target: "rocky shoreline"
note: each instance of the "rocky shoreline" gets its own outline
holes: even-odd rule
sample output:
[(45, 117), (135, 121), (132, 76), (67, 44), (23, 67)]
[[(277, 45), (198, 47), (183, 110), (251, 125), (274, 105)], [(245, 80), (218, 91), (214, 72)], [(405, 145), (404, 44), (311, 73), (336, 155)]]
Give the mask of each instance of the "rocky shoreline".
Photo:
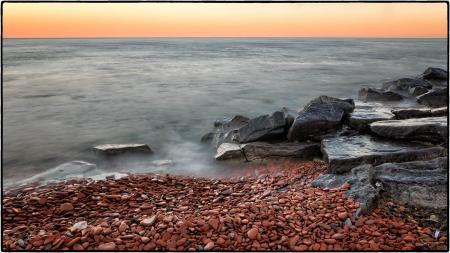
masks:
[(418, 211), (392, 201), (387, 201), (371, 213), (357, 218), (353, 215), (360, 205), (343, 194), (351, 187), (345, 183), (334, 189), (322, 189), (311, 186), (311, 181), (326, 171), (324, 163), (304, 161), (260, 166), (258, 176), (245, 176), (237, 178), (208, 179), (152, 174), (96, 181), (90, 180), (72, 180), (51, 185), (5, 193), (3, 201), (3, 250), (127, 250), (142, 251), (157, 250), (161, 251), (256, 250), (290, 251), (345, 250), (445, 250), (447, 246), (447, 234), (413, 213)]
[[(215, 158), (219, 163), (234, 162), (238, 171), (249, 174), (243, 177), (205, 178), (152, 174), (127, 176), (122, 178), (101, 180), (77, 179), (35, 187), (25, 187), (3, 193), (3, 250), (183, 250), (187, 251), (220, 250), (277, 250), (281, 251), (356, 250), (446, 250), (448, 229), (448, 73), (441, 69), (429, 68), (420, 76), (389, 81), (379, 87), (364, 87), (359, 92), (359, 101), (322, 96), (311, 100), (301, 111), (287, 108), (251, 119), (240, 115), (214, 123), (214, 130), (203, 137), (201, 141), (217, 149)], [(110, 144), (94, 147), (93, 151), (105, 160), (126, 154), (152, 155), (153, 151), (147, 144)], [(96, 165), (77, 162), (85, 170), (90, 170)]]

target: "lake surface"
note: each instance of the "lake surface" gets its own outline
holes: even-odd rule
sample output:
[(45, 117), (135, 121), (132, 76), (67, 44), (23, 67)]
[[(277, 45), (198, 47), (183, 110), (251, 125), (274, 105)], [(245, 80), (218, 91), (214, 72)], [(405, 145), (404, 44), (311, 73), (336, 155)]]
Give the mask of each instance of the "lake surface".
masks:
[(378, 85), (389, 79), (418, 75), (430, 66), (447, 68), (447, 42), (443, 39), (236, 39), (206, 39), (5, 39), (3, 49), (3, 99), (3, 156), (2, 171), (6, 184), (28, 178), (65, 162), (80, 160), (97, 163), (90, 150), (92, 146), (109, 143), (148, 143), (156, 154), (148, 160), (169, 159), (176, 163), (168, 169), (147, 165), (116, 168), (102, 168), (103, 171), (115, 170), (139, 172), (150, 172), (155, 170), (194, 175), (213, 175), (219, 168), (213, 160), (214, 151), (200, 144), (200, 137), (211, 130), (215, 120), (239, 114), (252, 117), (273, 112), (284, 106), (299, 109), (315, 96), (326, 95), (344, 98), (356, 98), (358, 89), (364, 85)]

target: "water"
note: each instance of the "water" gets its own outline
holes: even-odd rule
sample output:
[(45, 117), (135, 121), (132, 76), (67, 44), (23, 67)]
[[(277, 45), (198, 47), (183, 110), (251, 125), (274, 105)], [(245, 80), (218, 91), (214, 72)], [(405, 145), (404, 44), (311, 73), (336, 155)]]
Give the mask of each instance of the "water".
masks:
[[(175, 163), (168, 172), (198, 175), (207, 175), (217, 171), (217, 165), (213, 160), (213, 151), (199, 144), (202, 135), (211, 130), (215, 120), (240, 114), (250, 117), (273, 112), (284, 106), (299, 109), (311, 99), (322, 94), (344, 98), (357, 96), (357, 91), (361, 85), (378, 85), (387, 79), (418, 75), (430, 66), (446, 68), (447, 48), (445, 39), (279, 39), (230, 39), (5, 39), (3, 50), (4, 133), (3, 174), (6, 182), (13, 182), (48, 170), (62, 163), (74, 160), (97, 162), (89, 150), (91, 146), (108, 143), (148, 143), (157, 154), (152, 159), (172, 159)], [(129, 169), (135, 172), (153, 171), (151, 166), (141, 165)]]

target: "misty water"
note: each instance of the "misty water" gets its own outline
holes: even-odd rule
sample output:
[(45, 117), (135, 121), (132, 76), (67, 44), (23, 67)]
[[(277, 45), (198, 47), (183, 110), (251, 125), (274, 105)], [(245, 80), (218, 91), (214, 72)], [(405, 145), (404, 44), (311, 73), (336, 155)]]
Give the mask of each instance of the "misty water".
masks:
[[(90, 152), (92, 146), (109, 143), (146, 143), (155, 151), (154, 156), (103, 167), (100, 172), (150, 172), (154, 171), (190, 175), (214, 175), (223, 169), (213, 158), (215, 150), (200, 143), (200, 137), (212, 129), (214, 121), (239, 114), (250, 117), (271, 113), (285, 106), (298, 110), (313, 98), (323, 94), (343, 98), (356, 98), (358, 89), (364, 85), (379, 86), (381, 82), (395, 78), (418, 75), (430, 66), (447, 68), (447, 47), (445, 39), (218, 39), (5, 39), (3, 47), (3, 154), (2, 169), (4, 182), (8, 185), (50, 170), (44, 177), (58, 176), (50, 169), (63, 163), (78, 160), (99, 164), (99, 160)], [(168, 158), (174, 163), (162, 168), (151, 162)]]

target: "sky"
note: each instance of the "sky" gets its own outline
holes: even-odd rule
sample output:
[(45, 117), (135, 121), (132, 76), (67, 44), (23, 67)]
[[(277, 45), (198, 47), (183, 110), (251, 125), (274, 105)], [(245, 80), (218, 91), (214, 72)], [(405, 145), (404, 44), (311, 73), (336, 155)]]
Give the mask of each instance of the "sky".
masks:
[(447, 5), (443, 3), (15, 3), (3, 3), (3, 32), (5, 38), (57, 38), (80, 37), (371, 37), (416, 38), (447, 38)]

